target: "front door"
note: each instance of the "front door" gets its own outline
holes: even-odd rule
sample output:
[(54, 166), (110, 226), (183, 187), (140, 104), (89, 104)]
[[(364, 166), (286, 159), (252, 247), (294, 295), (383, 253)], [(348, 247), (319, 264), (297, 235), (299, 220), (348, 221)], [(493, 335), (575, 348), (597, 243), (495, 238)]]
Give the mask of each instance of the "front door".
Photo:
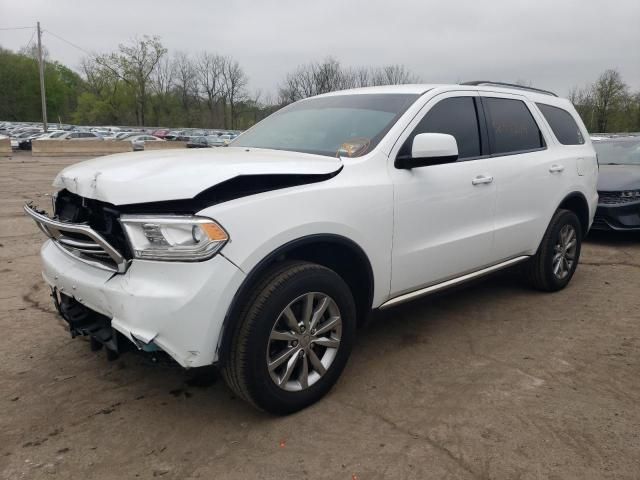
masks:
[[(479, 118), (480, 109), (479, 98), (475, 93), (460, 91), (437, 96), (430, 100), (407, 130), (406, 136), (392, 151), (390, 166), (394, 189), (394, 230), (392, 262), (391, 297), (399, 295), (491, 265), (492, 258), (496, 188), (493, 180), (492, 159), (488, 157), (488, 143), (481, 133)], [(457, 140), (459, 154), (458, 162), (404, 170), (395, 168), (392, 162), (398, 154), (408, 154), (414, 135), (427, 132), (452, 134)]]

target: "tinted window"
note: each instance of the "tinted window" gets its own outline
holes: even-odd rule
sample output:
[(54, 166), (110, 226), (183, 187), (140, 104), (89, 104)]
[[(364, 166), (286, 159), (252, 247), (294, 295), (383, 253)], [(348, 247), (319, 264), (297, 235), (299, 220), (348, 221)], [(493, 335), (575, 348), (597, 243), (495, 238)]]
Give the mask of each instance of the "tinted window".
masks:
[(442, 100), (427, 112), (402, 148), (401, 155), (409, 155), (414, 136), (421, 133), (441, 133), (453, 135), (457, 142), (460, 159), (481, 156), (481, 148), (479, 128), (475, 103), (473, 97), (455, 97)]
[(519, 100), (499, 98), (483, 98), (490, 139), (492, 143), (492, 154), (504, 154), (539, 149), (545, 147), (542, 135), (534, 119), (525, 103)]
[(584, 138), (578, 126), (570, 113), (560, 108), (544, 104), (536, 103), (538, 107), (549, 124), (558, 141), (562, 144), (567, 145), (579, 145), (584, 144)]

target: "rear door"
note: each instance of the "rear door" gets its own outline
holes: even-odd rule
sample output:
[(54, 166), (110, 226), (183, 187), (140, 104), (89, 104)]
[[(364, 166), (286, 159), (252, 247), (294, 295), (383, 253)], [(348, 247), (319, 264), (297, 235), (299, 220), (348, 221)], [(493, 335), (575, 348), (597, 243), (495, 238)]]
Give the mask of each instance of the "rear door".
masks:
[(492, 157), (495, 166), (494, 173), (497, 198), (495, 218), (495, 237), (492, 257), (499, 261), (535, 252), (549, 221), (550, 204), (556, 205), (558, 192), (566, 191), (565, 183), (570, 165), (558, 160), (552, 148), (550, 135), (535, 105), (520, 95), (489, 92), (481, 93)]

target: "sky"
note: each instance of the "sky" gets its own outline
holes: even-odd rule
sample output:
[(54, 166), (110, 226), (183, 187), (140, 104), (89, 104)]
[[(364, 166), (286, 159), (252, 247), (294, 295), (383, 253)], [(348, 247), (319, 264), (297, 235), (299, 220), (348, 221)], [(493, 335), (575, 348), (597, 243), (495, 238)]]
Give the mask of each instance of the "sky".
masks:
[[(102, 53), (115, 50), (118, 44), (144, 34), (159, 36), (170, 53), (180, 51), (195, 54), (204, 50), (231, 56), (238, 60), (249, 78), (249, 89), (273, 94), (286, 73), (303, 64), (332, 56), (346, 66), (403, 64), (426, 83), (454, 83), (471, 80), (523, 81), (567, 96), (571, 87), (591, 84), (604, 69), (617, 68), (632, 90), (640, 91), (640, 0), (495, 0), (489, 1), (351, 0), (228, 0), (223, 2), (216, 0), (0, 0), (0, 46), (16, 50), (28, 43), (32, 35), (32, 30), (1, 30), (5, 28), (35, 25), (39, 19), (42, 27), (89, 52)], [(77, 69), (84, 52), (44, 31), (43, 41), (52, 58)]]

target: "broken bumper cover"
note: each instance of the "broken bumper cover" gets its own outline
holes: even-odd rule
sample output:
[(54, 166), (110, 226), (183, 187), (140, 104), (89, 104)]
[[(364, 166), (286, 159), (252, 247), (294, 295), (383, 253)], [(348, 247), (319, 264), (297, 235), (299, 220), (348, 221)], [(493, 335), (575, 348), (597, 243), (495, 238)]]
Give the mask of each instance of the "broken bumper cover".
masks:
[(193, 263), (165, 262), (133, 260), (125, 273), (117, 274), (84, 263), (70, 255), (50, 239), (42, 246), (43, 277), (48, 284), (62, 294), (72, 297), (83, 305), (111, 319), (111, 326), (139, 347), (152, 344), (164, 351), (184, 367), (198, 367), (217, 362), (217, 347), (225, 316), (234, 295), (245, 277), (244, 273), (220, 254), (205, 262)]

